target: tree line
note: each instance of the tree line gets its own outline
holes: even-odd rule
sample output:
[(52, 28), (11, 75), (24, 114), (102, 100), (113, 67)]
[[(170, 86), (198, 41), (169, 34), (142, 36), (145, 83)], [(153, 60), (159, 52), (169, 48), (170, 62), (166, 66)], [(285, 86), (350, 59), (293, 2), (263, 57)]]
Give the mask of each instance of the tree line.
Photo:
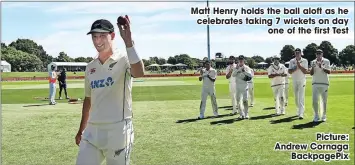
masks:
[[(59, 53), (57, 57), (54, 57), (46, 52), (43, 47), (32, 40), (28, 39), (18, 39), (7, 45), (1, 42), (1, 60), (5, 60), (12, 65), (11, 70), (15, 72), (23, 72), (46, 71), (48, 64), (52, 62), (89, 62), (94, 59), (91, 57), (82, 57), (72, 58), (63, 51)], [(308, 44), (303, 50), (304, 58), (310, 61), (316, 58), (315, 53), (317, 49), (322, 49), (324, 57), (329, 59), (332, 64), (341, 65), (351, 65), (355, 64), (355, 45), (348, 45), (339, 52), (329, 41), (322, 41), (319, 45), (312, 43)], [(149, 57), (149, 59), (143, 59), (144, 65), (148, 66), (152, 64), (157, 64), (161, 65), (167, 63), (174, 64), (181, 63), (186, 64), (188, 68), (192, 68), (199, 67), (202, 63), (202, 61), (207, 60), (207, 56), (202, 59), (194, 58), (187, 54), (178, 54), (180, 55), (171, 56), (167, 59), (160, 57)], [(295, 47), (292, 45), (284, 45), (279, 54), (282, 61), (286, 62), (293, 58)], [(255, 55), (251, 57), (247, 57), (246, 61), (251, 67), (255, 67), (257, 63), (261, 62), (272, 63), (271, 59), (273, 55), (268, 55), (270, 56), (264, 59), (261, 55)], [(227, 62), (229, 55), (221, 55), (212, 60), (214, 64)]]

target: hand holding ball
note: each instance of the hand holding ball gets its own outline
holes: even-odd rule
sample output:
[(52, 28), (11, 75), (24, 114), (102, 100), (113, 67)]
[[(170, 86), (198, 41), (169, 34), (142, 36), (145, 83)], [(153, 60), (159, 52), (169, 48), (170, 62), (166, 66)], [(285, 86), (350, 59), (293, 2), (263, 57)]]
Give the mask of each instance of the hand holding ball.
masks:
[(117, 24), (123, 26), (127, 24), (128, 24), (128, 22), (126, 18), (122, 16), (119, 16), (117, 19)]

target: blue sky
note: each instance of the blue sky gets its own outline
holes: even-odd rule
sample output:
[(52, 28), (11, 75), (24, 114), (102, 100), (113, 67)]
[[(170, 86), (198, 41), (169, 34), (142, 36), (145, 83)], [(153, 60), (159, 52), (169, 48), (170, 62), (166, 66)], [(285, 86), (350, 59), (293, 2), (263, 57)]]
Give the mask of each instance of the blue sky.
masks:
[[(115, 23), (117, 16), (126, 14), (130, 16), (133, 36), (139, 55), (143, 58), (154, 56), (167, 58), (182, 53), (186, 53), (193, 57), (202, 58), (207, 56), (207, 44), (206, 25), (198, 25), (195, 20), (207, 17), (202, 15), (198, 16), (190, 14), (191, 7), (198, 7), (202, 8), (206, 7), (206, 2), (60, 2), (2, 2), (1, 40), (8, 44), (19, 38), (29, 38), (42, 45), (47, 52), (55, 57), (62, 51), (66, 52), (71, 57), (87, 56), (96, 57), (96, 51), (92, 44), (90, 36), (86, 35), (91, 25), (96, 19), (105, 18)], [(210, 25), (211, 57), (214, 58), (214, 53), (221, 52), (228, 56), (232, 54), (236, 55), (243, 54), (247, 56), (259, 55), (264, 57), (268, 57), (279, 53), (284, 44), (290, 44), (303, 49), (308, 44), (313, 42), (317, 44), (324, 40), (328, 40), (340, 51), (348, 45), (354, 43), (354, 2), (210, 2), (210, 7), (231, 8), (240, 9), (241, 7), (248, 8), (264, 8), (271, 7), (279, 9), (300, 7), (301, 9), (322, 7), (323, 11), (327, 8), (333, 9), (346, 8), (350, 11), (348, 15), (294, 15), (239, 15), (235, 16), (229, 15), (211, 15), (210, 18), (252, 18), (256, 17), (271, 18), (279, 17), (284, 18), (297, 17), (306, 18), (310, 17), (318, 19), (323, 18), (333, 19), (337, 17), (349, 19), (349, 34), (338, 35), (334, 34), (311, 34), (305, 35), (295, 34), (271, 35), (267, 33), (268, 25)], [(121, 38), (117, 38), (116, 45), (121, 49), (125, 49)], [(274, 27), (287, 29), (294, 26), (281, 24)], [(303, 25), (305, 27), (313, 28), (318, 25)], [(328, 25), (329, 26), (346, 27), (343, 25)], [(323, 27), (327, 25), (319, 25)]]

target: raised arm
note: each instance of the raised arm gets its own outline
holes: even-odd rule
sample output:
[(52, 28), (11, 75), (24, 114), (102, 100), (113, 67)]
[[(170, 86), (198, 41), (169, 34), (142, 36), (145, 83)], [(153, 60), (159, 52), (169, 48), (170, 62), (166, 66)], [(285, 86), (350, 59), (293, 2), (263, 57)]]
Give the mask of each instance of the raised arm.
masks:
[(131, 34), (130, 21), (128, 17), (128, 16), (125, 17), (127, 24), (123, 26), (118, 23), (117, 22), (118, 29), (119, 27), (120, 34), (126, 46), (126, 49), (128, 58), (130, 65), (131, 71), (131, 75), (134, 77), (143, 77), (144, 75), (144, 65), (142, 61), (138, 55), (135, 49)]

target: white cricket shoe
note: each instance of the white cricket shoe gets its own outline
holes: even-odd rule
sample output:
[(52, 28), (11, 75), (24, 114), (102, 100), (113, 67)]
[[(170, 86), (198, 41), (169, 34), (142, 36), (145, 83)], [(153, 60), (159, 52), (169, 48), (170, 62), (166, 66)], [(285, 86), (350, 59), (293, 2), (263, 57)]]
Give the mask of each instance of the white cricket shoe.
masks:
[(323, 116), (322, 119), (323, 122), (327, 121), (326, 120), (326, 116)]
[(313, 122), (318, 122), (319, 121), (319, 117), (317, 115), (315, 118), (314, 116)]

